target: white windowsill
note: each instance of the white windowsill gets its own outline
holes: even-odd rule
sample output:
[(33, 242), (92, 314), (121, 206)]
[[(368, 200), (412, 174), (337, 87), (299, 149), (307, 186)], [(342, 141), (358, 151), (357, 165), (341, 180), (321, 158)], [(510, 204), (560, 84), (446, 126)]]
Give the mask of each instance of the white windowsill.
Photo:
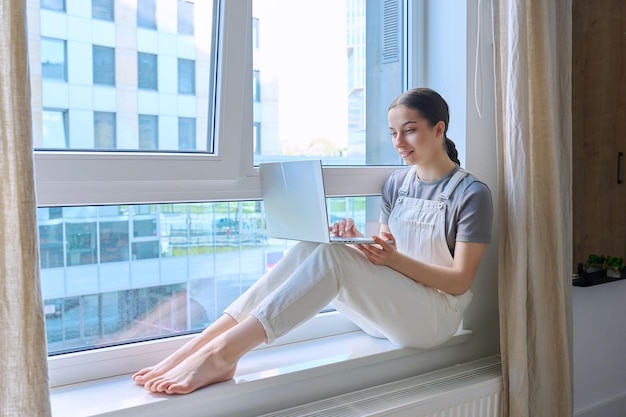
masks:
[[(56, 417), (99, 416), (183, 416), (256, 415), (318, 399), (326, 386), (329, 390), (334, 384), (344, 388), (352, 384), (357, 389), (364, 386), (357, 380), (342, 381), (342, 375), (348, 375), (356, 369), (365, 368), (391, 360), (418, 355), (422, 351), (399, 348), (385, 339), (376, 339), (359, 331), (252, 351), (242, 358), (235, 377), (229, 381), (213, 385), (184, 396), (172, 396), (149, 393), (132, 382), (129, 375), (125, 375), (51, 388), (52, 415)], [(469, 341), (472, 337), (471, 331), (463, 330), (442, 346), (449, 346)], [(311, 381), (308, 387), (302, 381)]]

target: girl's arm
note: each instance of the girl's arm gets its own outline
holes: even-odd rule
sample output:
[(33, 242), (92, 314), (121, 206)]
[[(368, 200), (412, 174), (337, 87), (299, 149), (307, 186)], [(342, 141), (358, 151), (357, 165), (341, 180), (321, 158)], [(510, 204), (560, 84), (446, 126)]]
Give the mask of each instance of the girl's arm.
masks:
[(373, 263), (387, 266), (426, 286), (432, 287), (454, 295), (461, 295), (469, 289), (473, 281), (485, 251), (487, 244), (483, 243), (463, 242), (456, 242), (454, 258), (452, 266), (448, 267), (431, 264), (419, 261), (397, 251), (395, 247), (387, 243), (384, 238), (392, 238), (387, 225), (381, 225), (381, 237), (374, 237), (380, 247), (376, 245), (360, 245), (360, 249)]

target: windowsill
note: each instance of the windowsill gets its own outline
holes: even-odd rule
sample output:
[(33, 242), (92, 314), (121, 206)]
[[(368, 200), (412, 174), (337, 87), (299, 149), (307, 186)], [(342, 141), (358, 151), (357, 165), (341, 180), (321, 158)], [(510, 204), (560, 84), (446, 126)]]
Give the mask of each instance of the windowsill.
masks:
[[(235, 377), (231, 380), (213, 385), (184, 396), (172, 396), (150, 393), (131, 382), (130, 374), (59, 387), (51, 388), (52, 415), (56, 417), (91, 416), (133, 416), (206, 415), (207, 410), (211, 410), (211, 415), (239, 415), (256, 415), (321, 398), (325, 387), (330, 391), (335, 384), (345, 390), (361, 389), (368, 382), (354, 379), (350, 371), (365, 369), (393, 360), (419, 355), (423, 351), (401, 348), (384, 339), (373, 338), (359, 331), (252, 351), (241, 360)], [(472, 331), (460, 331), (449, 341), (436, 349), (466, 342), (472, 339)], [(342, 375), (349, 379), (342, 382)], [(310, 381), (307, 387), (302, 381)]]

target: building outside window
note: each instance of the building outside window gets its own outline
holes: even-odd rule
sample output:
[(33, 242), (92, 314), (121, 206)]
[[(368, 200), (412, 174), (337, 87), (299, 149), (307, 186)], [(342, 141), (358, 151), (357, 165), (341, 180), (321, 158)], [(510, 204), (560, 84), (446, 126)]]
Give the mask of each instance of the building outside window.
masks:
[(42, 114), (43, 144), (46, 148), (57, 149), (64, 149), (69, 147), (68, 126), (68, 114), (67, 110), (47, 109), (43, 109)]
[(42, 38), (41, 45), (42, 77), (48, 79), (54, 79), (62, 81), (67, 81), (67, 67), (66, 44), (66, 40), (47, 38)]
[(112, 112), (106, 112), (94, 111), (94, 149), (116, 149), (116, 114)]
[(158, 116), (150, 115), (139, 115), (139, 131), (138, 135), (139, 145), (139, 149), (146, 150), (154, 150), (158, 149)]
[(179, 150), (196, 150), (196, 118), (180, 117), (178, 119), (178, 136)]
[(93, 83), (99, 85), (106, 85), (115, 86), (115, 52), (114, 48), (103, 46), (93, 45)]
[(195, 61), (193, 60), (178, 58), (178, 94), (195, 94), (195, 77), (196, 79), (195, 70)]
[(177, 23), (178, 33), (186, 35), (194, 35), (194, 3), (190, 2), (186, 0), (178, 0), (177, 5), (177, 14), (178, 18)]
[(157, 55), (143, 52), (138, 52), (137, 56), (138, 68), (138, 87), (142, 89), (154, 90), (158, 90), (158, 78), (157, 59)]
[(137, 0), (137, 26), (142, 28), (151, 29), (156, 29), (156, 0)]
[(114, 7), (114, 0), (92, 0), (92, 18), (109, 21), (114, 21), (114, 14), (115, 16)]

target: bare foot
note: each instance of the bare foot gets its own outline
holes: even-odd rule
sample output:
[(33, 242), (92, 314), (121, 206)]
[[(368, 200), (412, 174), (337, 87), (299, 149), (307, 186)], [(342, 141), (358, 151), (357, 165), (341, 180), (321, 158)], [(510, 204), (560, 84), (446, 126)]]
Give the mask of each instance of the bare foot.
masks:
[(178, 394), (184, 394), (189, 393), (197, 389), (211, 384), (228, 380), (234, 376), (239, 359), (246, 353), (267, 339), (264, 327), (256, 318), (250, 316), (204, 345), (175, 366), (163, 373), (149, 379), (149, 372), (143, 375), (144, 388), (149, 391), (157, 393)]
[(139, 385), (143, 385), (147, 382), (164, 374), (178, 365), (196, 352), (212, 340), (238, 323), (228, 315), (224, 314), (210, 326), (177, 350), (156, 365), (141, 369), (132, 376), (132, 380)]
[(154, 366), (144, 368), (137, 372), (132, 376), (132, 380), (139, 385), (144, 385), (144, 383), (165, 373), (176, 366), (183, 361), (189, 356), (195, 352), (191, 351), (188, 351), (181, 348)]
[(184, 360), (179, 364), (162, 375), (149, 380), (144, 384), (144, 388), (149, 391), (157, 393), (176, 394), (187, 394), (200, 388), (211, 384), (228, 380), (234, 376), (236, 370), (237, 362), (233, 363), (225, 359), (219, 351), (210, 349), (203, 349), (196, 352)]

